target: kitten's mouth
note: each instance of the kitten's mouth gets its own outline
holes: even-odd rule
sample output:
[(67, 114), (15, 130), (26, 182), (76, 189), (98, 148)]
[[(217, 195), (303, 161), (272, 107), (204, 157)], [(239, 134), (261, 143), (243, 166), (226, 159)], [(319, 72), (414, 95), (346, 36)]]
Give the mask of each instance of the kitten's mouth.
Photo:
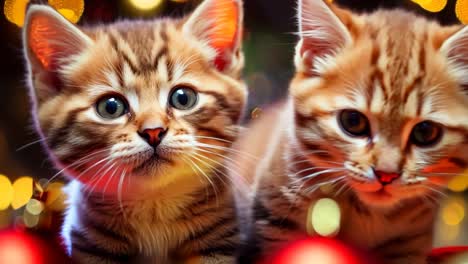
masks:
[(373, 182), (359, 182), (353, 181), (352, 186), (359, 195), (362, 198), (367, 201), (379, 202), (390, 201), (395, 197), (391, 189), (395, 186), (388, 185), (384, 185), (377, 181)]
[(161, 155), (155, 152), (151, 155), (145, 160), (135, 167), (132, 170), (133, 173), (137, 174), (141, 172), (144, 172), (149, 169), (152, 168), (173, 163), (173, 161), (168, 158)]

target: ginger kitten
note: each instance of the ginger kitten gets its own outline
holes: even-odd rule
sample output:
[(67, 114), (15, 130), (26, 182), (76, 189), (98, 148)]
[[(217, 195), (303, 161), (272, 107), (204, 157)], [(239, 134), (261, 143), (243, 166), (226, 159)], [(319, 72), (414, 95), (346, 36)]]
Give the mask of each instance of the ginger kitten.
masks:
[(238, 244), (238, 228), (232, 193), (229, 188), (223, 162), (238, 131), (238, 125), (248, 92), (240, 77), (243, 66), (243, 56), (240, 50), (243, 12), (241, 0), (205, 0), (191, 15), (181, 19), (166, 18), (149, 21), (122, 21), (107, 25), (80, 27), (71, 24), (50, 7), (33, 5), (28, 11), (24, 29), (24, 48), (28, 69), (28, 78), (36, 127), (52, 160), (71, 180), (67, 188), (69, 202), (62, 231), (68, 252), (76, 263), (175, 263), (194, 260), (200, 263), (233, 263), (232, 255)]
[[(300, 40), (297, 46), (295, 60), (296, 74), (291, 83), (289, 100), (251, 128), (248, 136), (240, 141), (240, 149), (264, 158), (256, 166), (246, 163), (246, 157), (236, 157), (243, 166), (236, 174), (247, 176), (253, 187), (251, 197), (243, 204), (249, 208), (242, 212), (249, 222), (246, 232), (246, 246), (239, 258), (239, 263), (250, 263), (269, 256), (288, 242), (307, 236), (307, 211), (319, 198), (330, 197), (337, 201), (341, 208), (341, 228), (336, 237), (347, 243), (375, 254), (384, 263), (413, 264), (426, 263), (426, 255), (431, 248), (433, 223), (439, 194), (451, 177), (467, 168), (468, 158), (468, 27), (457, 26), (444, 27), (436, 23), (401, 10), (383, 11), (360, 15), (327, 4), (320, 0), (302, 0), (298, 2)], [(261, 132), (263, 141), (253, 137)], [(325, 185), (333, 187), (331, 191), (320, 187)]]

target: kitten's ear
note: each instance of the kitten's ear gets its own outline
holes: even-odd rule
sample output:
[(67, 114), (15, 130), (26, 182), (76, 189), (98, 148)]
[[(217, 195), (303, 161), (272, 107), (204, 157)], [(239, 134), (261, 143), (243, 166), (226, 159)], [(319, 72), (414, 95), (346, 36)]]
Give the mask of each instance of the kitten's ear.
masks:
[(351, 34), (343, 23), (327, 4), (322, 0), (298, 0), (298, 19), (300, 40), (296, 49), (296, 58), (295, 60), (297, 69), (303, 71), (316, 71), (315, 67), (317, 62), (322, 61), (333, 56), (345, 46), (352, 42)]
[(242, 0), (206, 0), (201, 3), (184, 24), (184, 32), (192, 35), (201, 40), (217, 53), (213, 57), (213, 62), (219, 71), (227, 71), (234, 68), (241, 68), (243, 61), (241, 57), (240, 52), (242, 37), (242, 27), (243, 13)]
[(468, 26), (465, 26), (450, 37), (443, 43), (441, 47), (441, 51), (444, 55), (448, 57), (452, 68), (457, 78), (461, 81), (464, 88), (468, 95)]
[[(29, 63), (31, 76), (38, 76), (42, 84), (35, 86), (40, 86), (43, 92), (50, 92), (59, 90), (57, 79), (59, 79), (59, 70), (75, 60), (77, 56), (87, 47), (92, 44), (92, 40), (52, 8), (44, 5), (31, 5), (28, 10), (23, 31), (23, 42), (25, 55)], [(41, 96), (41, 91), (37, 91), (37, 96)]]

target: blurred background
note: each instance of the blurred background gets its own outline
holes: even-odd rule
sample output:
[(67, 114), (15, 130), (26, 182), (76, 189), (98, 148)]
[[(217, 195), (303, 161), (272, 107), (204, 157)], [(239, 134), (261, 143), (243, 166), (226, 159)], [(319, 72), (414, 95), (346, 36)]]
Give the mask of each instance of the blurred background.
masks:
[[(23, 23), (25, 7), (28, 1), (1, 1), (2, 11), (0, 17), (0, 199), (0, 229), (15, 228), (53, 237), (59, 227), (64, 198), (61, 188), (64, 183), (60, 175), (49, 181), (57, 172), (49, 162), (37, 141), (38, 137), (32, 129), (28, 98), (24, 80), (24, 63), (21, 46), (21, 27)], [(244, 0), (246, 13), (245, 22), (245, 39), (244, 48), (246, 55), (245, 77), (249, 85), (250, 95), (247, 119), (257, 116), (264, 106), (285, 96), (288, 84), (293, 72), (292, 56), (296, 39), (295, 0)], [(80, 24), (89, 24), (113, 21), (124, 18), (152, 18), (162, 16), (181, 16), (191, 11), (201, 1), (197, 0), (92, 0), (82, 1), (64, 0), (49, 0), (48, 2), (72, 22)], [(403, 8), (437, 20), (444, 24), (464, 23), (468, 24), (468, 0), (341, 0), (335, 2), (359, 12), (371, 11), (377, 8)], [(467, 198), (468, 174), (455, 178), (450, 184), (450, 194), (443, 201), (436, 227), (436, 237), (435, 246), (468, 244), (468, 202)]]

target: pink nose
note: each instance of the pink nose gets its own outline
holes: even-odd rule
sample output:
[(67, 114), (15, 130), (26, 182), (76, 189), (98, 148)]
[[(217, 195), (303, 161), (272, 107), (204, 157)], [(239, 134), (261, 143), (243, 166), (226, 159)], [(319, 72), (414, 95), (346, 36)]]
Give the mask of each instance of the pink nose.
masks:
[(396, 173), (391, 173), (380, 171), (375, 171), (375, 173), (379, 182), (383, 185), (386, 185), (391, 183), (396, 179), (400, 177), (400, 174)]
[(150, 129), (146, 129), (141, 132), (139, 132), (139, 134), (144, 140), (148, 142), (148, 144), (154, 147), (156, 147), (158, 146), (165, 135), (167, 131), (163, 128), (154, 128)]

